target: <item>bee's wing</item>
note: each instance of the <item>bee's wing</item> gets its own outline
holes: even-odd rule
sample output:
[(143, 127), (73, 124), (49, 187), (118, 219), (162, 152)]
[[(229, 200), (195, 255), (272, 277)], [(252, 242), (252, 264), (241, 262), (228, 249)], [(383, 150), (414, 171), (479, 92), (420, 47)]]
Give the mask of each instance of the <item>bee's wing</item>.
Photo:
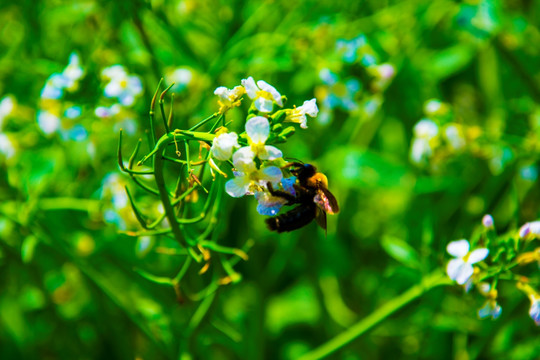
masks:
[(326, 212), (318, 206), (316, 208), (316, 216), (315, 218), (318, 225), (325, 230), (325, 234), (326, 236), (327, 226), (327, 221)]
[(329, 214), (335, 214), (339, 212), (339, 207), (336, 199), (331, 192), (327, 189), (322, 187), (317, 190), (317, 193), (314, 198), (314, 202), (325, 212)]

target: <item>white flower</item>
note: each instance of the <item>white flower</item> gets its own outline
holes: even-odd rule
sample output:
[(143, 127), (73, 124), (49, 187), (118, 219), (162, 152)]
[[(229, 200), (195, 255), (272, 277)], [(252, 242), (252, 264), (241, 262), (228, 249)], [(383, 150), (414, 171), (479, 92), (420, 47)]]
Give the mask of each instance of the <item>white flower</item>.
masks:
[(270, 132), (270, 126), (267, 118), (258, 116), (248, 120), (245, 127), (249, 143), (249, 146), (243, 147), (236, 152), (235, 155), (238, 153), (242, 158), (247, 159), (252, 162), (255, 156), (262, 160), (274, 160), (282, 157), (282, 152), (274, 146), (264, 145), (269, 136)]
[(5, 157), (9, 159), (10, 158), (14, 156), (16, 151), (13, 143), (10, 138), (6, 134), (0, 133), (0, 154), (4, 154)]
[(430, 119), (426, 118), (422, 119), (415, 125), (413, 130), (416, 137), (425, 139), (430, 140), (438, 135), (439, 131), (438, 125)]
[(122, 110), (121, 105), (117, 104), (114, 104), (109, 107), (101, 106), (97, 107), (94, 112), (97, 117), (101, 118), (107, 118), (118, 114)]
[(65, 79), (66, 83), (65, 87), (69, 90), (76, 88), (77, 82), (83, 75), (84, 71), (80, 64), (80, 59), (76, 53), (72, 53), (70, 56), (69, 63), (63, 71), (62, 74)]
[(211, 149), (212, 155), (215, 158), (219, 160), (228, 160), (232, 157), (233, 148), (237, 148), (241, 146), (238, 143), (238, 135), (233, 132), (229, 133), (224, 133), (217, 136), (213, 141)]
[(245, 88), (241, 86), (237, 86), (230, 90), (222, 86), (217, 88), (213, 93), (219, 97), (218, 103), (220, 106), (219, 112), (222, 113), (235, 106), (240, 106), (240, 99), (245, 92)]
[(483, 307), (478, 310), (478, 316), (482, 319), (490, 317), (494, 320), (498, 318), (502, 312), (502, 309), (500, 305), (498, 305), (495, 299), (488, 299), (485, 303)]
[(449, 261), (447, 268), (447, 273), (451, 279), (462, 285), (466, 283), (473, 274), (474, 270), (472, 265), (485, 259), (489, 253), (488, 249), (484, 248), (476, 249), (469, 253), (470, 246), (468, 241), (464, 239), (456, 241), (450, 242), (447, 247), (447, 252), (456, 258)]
[(0, 129), (2, 128), (4, 119), (8, 116), (10, 115), (14, 108), (15, 104), (14, 99), (11, 95), (6, 95), (0, 102)]
[(38, 125), (45, 134), (49, 135), (57, 131), (60, 127), (60, 118), (46, 110), (42, 110), (38, 112), (37, 119)]
[(179, 67), (172, 70), (168, 71), (165, 76), (166, 82), (170, 84), (175, 83), (171, 89), (174, 92), (178, 92), (182, 91), (187, 88), (193, 79), (193, 74), (191, 70), (187, 68)]
[(308, 101), (304, 101), (303, 105), (298, 107), (294, 109), (288, 110), (287, 116), (285, 120), (287, 122), (292, 122), (300, 124), (300, 128), (307, 129), (307, 121), (306, 114), (314, 118), (317, 116), (319, 110), (316, 104), (316, 99), (314, 98)]
[(130, 106), (134, 103), (135, 97), (142, 93), (142, 83), (138, 76), (128, 75), (123, 66), (119, 65), (114, 65), (103, 70), (102, 75), (110, 80), (105, 87), (104, 92), (105, 96), (110, 98), (116, 96), (122, 105)]
[(241, 197), (245, 195), (250, 195), (258, 191), (264, 190), (267, 182), (277, 185), (283, 176), (281, 170), (275, 166), (264, 167), (258, 170), (252, 158), (246, 158), (245, 153), (238, 151), (233, 155), (233, 164), (238, 171), (234, 172), (235, 178), (226, 182), (226, 192), (233, 197)]
[(531, 306), (529, 312), (530, 317), (531, 317), (537, 326), (540, 326), (540, 297), (539, 297), (532, 295), (530, 297), (531, 302)]
[(261, 112), (271, 112), (273, 107), (274, 100), (281, 108), (283, 105), (282, 99), (279, 92), (272, 86), (262, 80), (258, 81), (256, 85), (253, 77), (248, 77), (248, 79), (242, 79), (241, 83), (244, 87), (246, 92), (250, 99), (254, 100), (254, 106)]
[(530, 234), (532, 235), (530, 236), (536, 238), (540, 237), (540, 221), (532, 221), (534, 222), (529, 222), (524, 224), (520, 229), (519, 234), (521, 238), (524, 238)]
[(463, 148), (466, 144), (465, 139), (460, 128), (454, 124), (448, 124), (444, 129), (444, 133), (445, 137), (448, 142), (448, 143), (453, 150), (458, 150)]
[(422, 138), (414, 138), (411, 148), (410, 157), (414, 163), (419, 164), (428, 159), (432, 155), (433, 151), (430, 145), (429, 140)]

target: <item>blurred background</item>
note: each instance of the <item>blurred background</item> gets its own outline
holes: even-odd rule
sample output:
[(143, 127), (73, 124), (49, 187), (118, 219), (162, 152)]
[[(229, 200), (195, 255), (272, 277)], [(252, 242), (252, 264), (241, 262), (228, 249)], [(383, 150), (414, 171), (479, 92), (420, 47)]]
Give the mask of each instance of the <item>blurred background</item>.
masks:
[[(414, 285), (433, 270), (447, 266), (446, 243), (478, 233), (484, 213), (492, 214), (499, 234), (511, 233), (526, 221), (536, 220), (539, 214), (540, 92), (540, 3), (528, 0), (298, 1), (213, 0), (59, 1), (1, 1), (0, 6), (0, 359), (294, 359), (334, 337)], [(252, 198), (232, 199), (225, 194), (215, 231), (219, 244), (248, 249), (249, 261), (240, 260), (235, 268), (242, 280), (205, 294), (212, 275), (189, 269), (180, 297), (173, 287), (137, 270), (167, 278), (175, 276), (182, 264), (173, 240), (166, 236), (128, 236), (140, 228), (125, 196), (124, 185), (132, 186), (129, 177), (119, 172), (116, 157), (119, 129), (124, 128), (124, 146), (131, 149), (144, 134), (150, 101), (161, 76), (167, 86), (173, 82), (175, 127), (185, 129), (218, 110), (215, 87), (233, 87), (249, 76), (269, 82), (288, 98), (288, 106), (316, 97), (320, 115), (280, 147), (286, 155), (314, 164), (329, 177), (329, 187), (340, 203), (341, 213), (329, 217), (328, 235), (314, 224), (281, 236), (267, 230)], [(527, 315), (529, 302), (513, 285), (499, 287), (503, 313), (497, 321), (477, 319), (477, 310), (484, 300), (456, 286), (435, 288), (330, 357), (338, 359), (532, 359), (540, 357), (539, 330)], [(160, 211), (156, 198), (141, 198), (146, 211)], [(230, 127), (242, 132), (241, 122)]]

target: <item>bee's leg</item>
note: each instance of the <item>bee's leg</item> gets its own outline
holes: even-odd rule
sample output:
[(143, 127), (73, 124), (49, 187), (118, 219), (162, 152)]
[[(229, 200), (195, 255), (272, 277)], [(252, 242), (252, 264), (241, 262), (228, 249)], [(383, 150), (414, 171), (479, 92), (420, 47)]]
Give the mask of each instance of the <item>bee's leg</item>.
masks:
[(295, 196), (287, 192), (280, 190), (275, 190), (270, 182), (267, 182), (267, 187), (271, 195), (276, 197), (280, 197), (288, 201), (289, 205), (290, 204), (296, 203), (296, 199), (297, 200)]

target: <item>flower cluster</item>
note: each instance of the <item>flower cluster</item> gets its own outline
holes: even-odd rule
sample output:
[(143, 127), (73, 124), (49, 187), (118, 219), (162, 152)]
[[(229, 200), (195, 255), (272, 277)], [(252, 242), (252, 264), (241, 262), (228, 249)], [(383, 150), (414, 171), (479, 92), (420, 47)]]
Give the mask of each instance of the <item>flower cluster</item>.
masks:
[[(318, 86), (316, 90), (317, 97), (321, 103), (321, 114), (318, 121), (325, 123), (329, 122), (333, 110), (338, 109), (354, 113), (359, 112), (360, 116), (372, 117), (383, 103), (381, 94), (391, 83), (397, 71), (393, 64), (380, 62), (377, 54), (365, 35), (361, 34), (351, 40), (340, 39), (336, 41), (335, 51), (339, 58), (336, 64), (330, 64), (321, 68), (319, 75), (322, 85)], [(358, 76), (352, 77), (347, 76), (347, 70), (363, 73), (362, 83), (358, 80)], [(346, 68), (342, 69), (342, 63), (346, 64)], [(334, 71), (339, 68), (339, 72)]]
[(45, 135), (49, 136), (55, 133), (59, 133), (64, 140), (73, 140), (78, 141), (86, 139), (87, 135), (87, 131), (79, 122), (82, 111), (81, 107), (67, 101), (63, 100), (66, 92), (74, 92), (79, 89), (80, 81), (83, 77), (85, 73), (79, 57), (76, 53), (71, 53), (68, 64), (61, 73), (53, 73), (47, 80), (41, 92), (41, 96), (40, 109), (37, 114), (37, 122), (39, 127)]
[[(449, 261), (446, 268), (447, 275), (468, 292), (475, 286), (480, 294), (486, 299), (484, 305), (477, 311), (480, 319), (489, 318), (496, 319), (502, 314), (502, 306), (497, 302), (498, 296), (497, 286), (501, 280), (509, 280), (515, 283), (516, 288), (524, 292), (531, 301), (529, 316), (540, 326), (540, 293), (531, 286), (531, 278), (524, 275), (524, 271), (530, 271), (537, 278), (540, 265), (540, 246), (534, 244), (534, 240), (540, 239), (540, 220), (524, 224), (512, 238), (496, 238), (494, 220), (491, 215), (485, 215), (482, 220), (483, 229), (482, 236), (477, 242), (483, 246), (472, 247), (468, 240), (463, 239), (450, 242), (447, 247), (447, 252), (454, 258)], [(490, 264), (485, 262), (490, 254)], [(520, 271), (519, 276), (515, 271), (518, 266)], [(534, 264), (532, 269), (527, 265)]]
[(283, 123), (296, 123), (303, 129), (307, 128), (308, 117), (317, 117), (318, 111), (315, 99), (307, 100), (300, 106), (289, 109), (283, 109), (285, 99), (273, 86), (262, 80), (256, 81), (251, 77), (242, 80), (240, 85), (230, 90), (224, 87), (218, 87), (214, 93), (219, 97), (220, 113), (223, 114), (230, 109), (241, 104), (242, 95), (246, 94), (252, 101), (251, 111), (245, 124), (245, 132), (238, 134), (222, 128), (214, 140), (211, 149), (212, 157), (217, 160), (224, 161), (232, 161), (234, 178), (228, 181), (225, 186), (228, 194), (233, 197), (241, 197), (247, 195), (254, 195), (258, 202), (257, 212), (264, 215), (275, 215), (286, 202), (283, 198), (270, 195), (267, 184), (271, 183), (273, 188), (295, 194), (294, 184), (296, 179), (292, 177), (286, 177), (278, 165), (283, 163), (281, 150), (271, 144), (283, 141), (294, 132), (294, 127), (283, 128)]
[(429, 164), (436, 166), (438, 161), (442, 158), (464, 151), (469, 141), (478, 135), (474, 133), (476, 128), (468, 127), (454, 121), (452, 113), (449, 105), (436, 99), (430, 99), (424, 105), (424, 112), (425, 116), (414, 126), (410, 152), (410, 158), (412, 162), (418, 165), (424, 165)]

